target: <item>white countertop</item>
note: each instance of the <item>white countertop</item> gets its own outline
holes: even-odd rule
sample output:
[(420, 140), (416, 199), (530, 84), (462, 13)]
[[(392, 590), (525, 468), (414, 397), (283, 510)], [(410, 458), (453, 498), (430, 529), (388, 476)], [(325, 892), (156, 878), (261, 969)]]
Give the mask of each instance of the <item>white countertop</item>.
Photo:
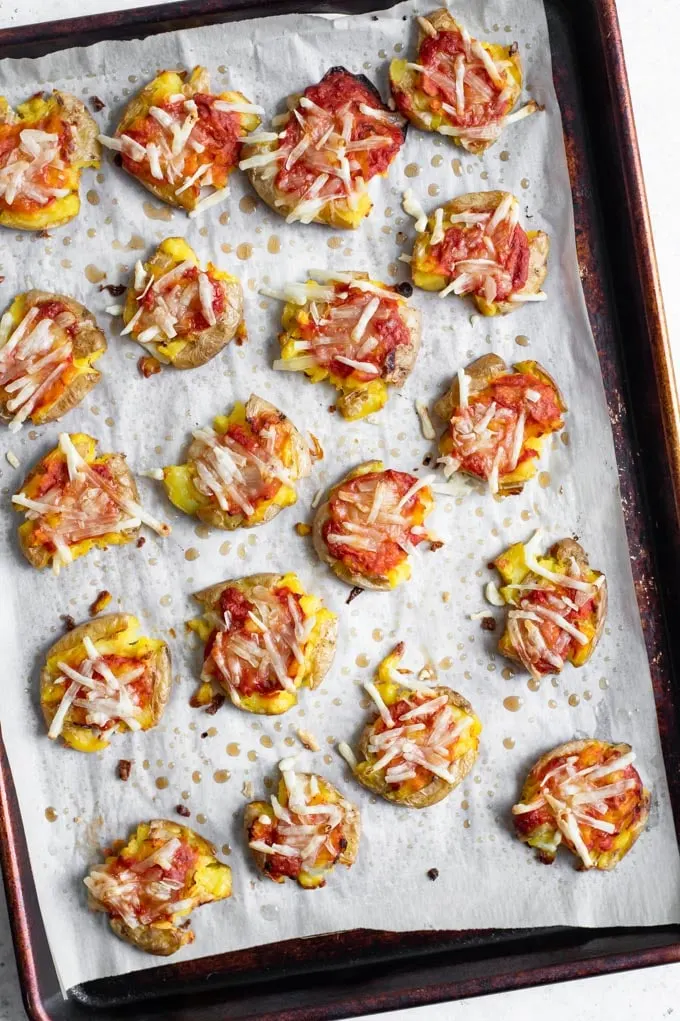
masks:
[[(680, 302), (671, 301), (680, 269), (680, 212), (671, 203), (671, 183), (676, 177), (675, 163), (680, 157), (680, 137), (677, 130), (677, 99), (676, 50), (680, 29), (680, 0), (617, 0), (661, 277), (671, 337), (680, 367)], [(462, 1001), (455, 1003), (378, 1015), (385, 1021), (486, 1021), (487, 1017), (514, 1018), (549, 1016), (552, 1021), (573, 1021), (586, 1015), (594, 1017), (624, 1017), (628, 1021), (659, 1021), (680, 1009), (680, 964), (657, 968)], [(143, 6), (133, 0), (60, 0), (58, 5), (52, 0), (0, 0), (0, 28), (48, 20), (57, 14), (63, 18)], [(4, 897), (0, 891), (0, 1021), (21, 1021), (23, 1015)]]

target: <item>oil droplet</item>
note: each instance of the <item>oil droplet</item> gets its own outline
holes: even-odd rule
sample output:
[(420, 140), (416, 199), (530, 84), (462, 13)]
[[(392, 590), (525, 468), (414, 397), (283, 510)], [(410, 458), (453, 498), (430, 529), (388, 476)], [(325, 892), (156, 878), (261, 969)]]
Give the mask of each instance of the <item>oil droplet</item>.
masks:
[(523, 521), (528, 521), (531, 519), (532, 515), (530, 511), (525, 509), (521, 512), (520, 516)]
[(531, 677), (527, 682), (527, 686), (529, 690), (534, 691), (539, 691), (541, 684), (540, 679), (535, 678)]
[(260, 911), (261, 914), (264, 919), (269, 921), (273, 921), (279, 916), (279, 907), (273, 904), (266, 904), (261, 906)]
[(434, 168), (441, 166), (443, 160), (443, 156), (439, 154), (436, 155), (431, 158), (431, 164)]
[(63, 268), (70, 269), (72, 265), (72, 264), (71, 260), (67, 259), (63, 259), (59, 262)]
[(363, 668), (369, 666), (369, 659), (367, 655), (363, 653), (356, 656), (355, 661), (356, 665)]
[(93, 238), (96, 236), (96, 229), (92, 228), (88, 228), (87, 233), (88, 237)]
[(229, 553), (232, 547), (232, 543), (225, 541), (220, 545), (219, 550), (220, 555), (225, 556)]
[(460, 158), (454, 158), (451, 163), (452, 168), (455, 176), (460, 177), (462, 176), (462, 164)]
[(197, 770), (192, 773), (192, 781), (196, 784), (200, 783), (202, 780), (202, 775), (200, 771)]
[(580, 705), (580, 697), (576, 694), (571, 694), (568, 699), (568, 704), (573, 707)]
[(240, 211), (246, 214), (251, 214), (257, 209), (257, 201), (253, 196), (247, 195), (242, 197), (239, 203), (239, 207)]
[(242, 243), (237, 246), (236, 250), (236, 254), (239, 260), (244, 261), (248, 260), (252, 256), (253, 250), (251, 243)]
[(529, 179), (527, 178), (523, 178), (520, 182), (520, 184), (523, 189), (527, 189), (529, 187), (530, 183)]
[(144, 239), (138, 234), (132, 234), (127, 246), (131, 250), (143, 250), (146, 246)]
[(404, 172), (406, 177), (411, 178), (417, 177), (420, 173), (420, 169), (418, 165), (414, 163), (409, 163), (405, 168)]
[(564, 431), (560, 437), (561, 441), (565, 446), (569, 446), (570, 442), (570, 436), (568, 431)]
[(469, 803), (466, 799), (461, 802), (461, 808), (466, 811), (469, 807)]
[(273, 235), (269, 237), (267, 244), (267, 251), (271, 254), (278, 254), (281, 249), (281, 245), (279, 237), (277, 235)]
[(247, 757), (249, 761), (254, 762), (257, 760), (257, 755), (256, 751), (251, 749), (247, 752)]
[(382, 630), (376, 628), (372, 632), (372, 637), (374, 641), (379, 642), (383, 640), (384, 635)]
[(221, 852), (226, 856), (230, 855), (232, 851), (231, 846), (228, 844), (224, 844), (221, 848)]
[(465, 819), (463, 825), (465, 829), (470, 828), (470, 826), (471, 824), (469, 819)]
[(440, 669), (445, 670), (451, 669), (452, 665), (453, 665), (453, 661), (451, 657), (446, 657), (440, 660), (438, 665)]
[(160, 790), (165, 789), (169, 786), (169, 781), (167, 777), (158, 777), (155, 782), (156, 787)]
[(97, 191), (91, 188), (86, 194), (87, 201), (94, 206), (98, 205), (100, 202), (100, 197)]
[(543, 488), (546, 488), (550, 485), (551, 479), (550, 473), (546, 471), (541, 471), (538, 476), (539, 485)]
[(499, 157), (501, 161), (506, 162), (510, 159), (510, 154), (508, 150), (504, 150), (500, 153)]
[(295, 743), (295, 739), (291, 736), (287, 736), (284, 740), (284, 744), (290, 747), (291, 747), (296, 744)]
[(108, 416), (105, 420), (105, 424), (109, 427), (113, 427), (115, 424), (115, 420), (110, 416)]
[(509, 750), (515, 747), (515, 740), (509, 737), (506, 737), (503, 741), (503, 746)]
[(213, 779), (216, 783), (221, 784), (227, 782), (231, 774), (227, 770), (221, 769), (215, 771), (213, 775)]
[(202, 539), (207, 539), (210, 535), (210, 527), (203, 522), (195, 527), (194, 531), (197, 536)]
[(557, 702), (552, 699), (548, 701), (548, 707), (552, 709), (558, 708), (557, 707)]
[(237, 550), (238, 557), (241, 559), (246, 559), (246, 552), (245, 545), (246, 544), (242, 543), (238, 545)]
[(339, 237), (332, 237), (327, 240), (327, 246), (331, 249), (337, 249), (341, 248), (343, 243), (343, 239)]
[(205, 814), (203, 813), (198, 813), (196, 817), (197, 823), (201, 824), (205, 824), (207, 822), (207, 818)]
[(166, 594), (161, 597), (159, 601), (161, 606), (167, 606), (171, 605), (172, 601), (172, 597), (170, 594)]
[(148, 201), (143, 202), (143, 210), (147, 218), (153, 220), (166, 221), (170, 221), (172, 217), (172, 212), (170, 208), (166, 206), (159, 207)]
[(150, 768), (150, 762), (148, 759), (144, 759), (142, 765), (145, 770), (147, 770)]
[(583, 693), (583, 699), (586, 701), (590, 701), (592, 697), (592, 693), (591, 691), (586, 689)]
[(210, 727), (206, 732), (209, 737), (211, 737), (216, 736), (217, 732), (217, 728), (215, 727)]
[(514, 671), (509, 667), (505, 667), (501, 672), (501, 676), (506, 680), (510, 680), (515, 676)]
[(271, 738), (267, 735), (262, 735), (260, 738), (260, 743), (263, 747), (268, 748), (273, 748), (273, 742)]
[(529, 338), (524, 335), (517, 335), (515, 339), (516, 344), (520, 346), (525, 347), (529, 345)]
[(440, 190), (439, 185), (433, 183), (428, 186), (428, 194), (431, 196), (435, 196), (439, 194)]
[(599, 680), (599, 685), (600, 689), (605, 690), (609, 687), (609, 682), (607, 678), (603, 677), (602, 676)]
[(195, 548), (190, 548), (185, 551), (184, 557), (185, 555), (185, 560), (190, 561), (194, 561), (200, 556), (199, 551)]
[(396, 43), (394, 47), (394, 51), (398, 53), (403, 51), (403, 44), (401, 43)]
[(181, 796), (183, 800), (189, 800), (190, 796), (190, 792), (188, 791), (181, 791)]
[(101, 270), (93, 264), (88, 264), (85, 269), (85, 275), (88, 281), (94, 284), (100, 282), (106, 278), (106, 272)]
[(240, 752), (240, 745), (234, 742), (227, 745), (226, 748), (227, 754), (233, 757), (239, 756)]
[(47, 807), (44, 814), (47, 821), (52, 822), (57, 821), (58, 815), (56, 811), (53, 807)]
[(515, 712), (519, 711), (523, 704), (523, 699), (518, 696), (508, 696), (503, 701), (503, 705), (505, 709), (511, 712)]

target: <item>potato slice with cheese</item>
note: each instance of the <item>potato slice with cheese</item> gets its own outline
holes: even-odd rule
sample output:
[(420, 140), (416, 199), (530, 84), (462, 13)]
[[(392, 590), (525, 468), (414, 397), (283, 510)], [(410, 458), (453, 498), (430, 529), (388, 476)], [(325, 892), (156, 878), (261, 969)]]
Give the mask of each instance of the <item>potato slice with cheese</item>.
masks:
[(17, 431), (27, 419), (36, 424), (59, 419), (81, 401), (100, 380), (102, 374), (93, 365), (106, 350), (106, 339), (91, 313), (82, 304), (67, 296), (36, 290), (31, 290), (16, 296), (0, 320), (0, 417), (8, 421), (10, 431)]
[(49, 649), (40, 677), (40, 701), (50, 740), (61, 738), (67, 746), (79, 751), (94, 752), (108, 747), (110, 736), (118, 732), (148, 730), (157, 724), (168, 701), (171, 683), (171, 662), (167, 645), (163, 641), (139, 636), (139, 622), (133, 615), (117, 613), (103, 616), (82, 624), (64, 635)]
[(153, 256), (145, 263), (136, 262), (133, 281), (127, 291), (122, 311), (124, 324), (121, 335), (129, 335), (163, 362), (180, 369), (194, 368), (204, 364), (216, 356), (242, 328), (243, 296), (241, 285), (237, 278), (209, 263), (206, 268), (202, 267), (196, 254), (183, 238), (171, 237), (162, 241)]
[(506, 126), (522, 119), (541, 108), (532, 100), (515, 112), (511, 112), (519, 99), (523, 83), (522, 66), (517, 44), (503, 45), (477, 40), (443, 7), (423, 17), (418, 17), (418, 39), (416, 60), (396, 59), (390, 63), (390, 85), (397, 108), (408, 120), (422, 130), (435, 132), (448, 137), (456, 144), (473, 153), (482, 153), (498, 139)]
[(377, 706), (378, 713), (364, 728), (359, 743), (359, 761), (354, 758), (347, 746), (342, 747), (355, 776), (361, 784), (391, 802), (411, 808), (427, 808), (449, 795), (470, 771), (477, 757), (482, 726), (469, 702), (451, 688), (427, 682), (422, 685), (408, 684), (407, 671), (400, 666), (405, 644), (400, 643), (378, 666), (375, 683), (369, 682), (364, 687)]
[(229, 898), (232, 891), (231, 868), (217, 859), (214, 846), (190, 828), (163, 819), (140, 823), (126, 844), (119, 840), (103, 863), (93, 867), (84, 881), (88, 891), (88, 904), (91, 910), (108, 914), (110, 927), (117, 936), (147, 953), (167, 957), (195, 940), (195, 936), (188, 924), (188, 917), (195, 908)]
[(604, 574), (591, 568), (586, 554), (581, 545), (571, 538), (558, 541), (543, 555), (538, 552), (542, 535), (539, 529), (527, 543), (516, 543), (492, 561), (501, 576), (500, 598), (507, 607), (506, 625), (498, 644), (499, 651), (505, 656), (520, 662), (536, 681), (548, 674), (559, 674), (568, 662), (577, 667), (583, 666), (592, 656), (603, 631), (607, 612), (607, 584)]
[(562, 396), (552, 377), (535, 361), (519, 362), (510, 367), (497, 355), (488, 353), (459, 371), (446, 394), (435, 404), (435, 412), (448, 424), (439, 442), (440, 459), (447, 480), (458, 471), (487, 483), (491, 492), (503, 496), (520, 493), (526, 482), (536, 474), (538, 460), (545, 440), (563, 427), (562, 413), (567, 410)]
[(635, 756), (629, 744), (612, 744), (595, 738), (568, 742), (543, 755), (530, 771), (522, 789), (520, 800), (512, 809), (515, 831), (520, 840), (536, 850), (538, 859), (550, 865), (555, 859), (559, 846), (563, 846), (578, 858), (578, 869), (611, 870), (621, 861), (644, 830), (649, 812), (650, 796), (633, 764)]
[(279, 336), (282, 357), (273, 363), (276, 370), (302, 371), (315, 383), (328, 379), (341, 393), (336, 405), (346, 419), (356, 420), (380, 409), (387, 401), (389, 386), (402, 387), (413, 367), (421, 340), (421, 319), (419, 311), (409, 306), (405, 299), (413, 291), (409, 283), (391, 287), (370, 279), (368, 274), (360, 272), (314, 272), (305, 284), (292, 285), (281, 293), (265, 291), (286, 301), (282, 317), (283, 332)]
[(428, 542), (433, 550), (444, 545), (429, 535), (424, 523), (434, 506), (434, 499), (430, 485), (435, 476), (420, 479), (410, 473), (386, 468), (381, 461), (370, 461), (356, 467), (331, 489), (326, 500), (318, 507), (313, 524), (313, 542), (319, 557), (330, 566), (337, 576), (350, 585), (368, 589), (391, 590), (411, 577), (410, 553), (422, 542)]
[(75, 219), (80, 209), (80, 179), (83, 168), (99, 167), (100, 147), (97, 139), (98, 127), (81, 100), (72, 95), (55, 90), (51, 93), (39, 92), (13, 110), (5, 98), (0, 96), (0, 224), (15, 229), (37, 231), (55, 228)]
[(355, 229), (369, 215), (373, 204), (368, 192), (368, 184), (375, 176), (386, 176), (405, 139), (402, 118), (387, 109), (374, 85), (364, 75), (356, 75), (339, 66), (331, 68), (317, 84), (308, 87), (302, 94), (288, 97), (288, 111), (272, 119), (272, 130), (251, 137), (245, 145), (240, 167), (248, 172), (252, 185), (263, 200), (289, 223), (324, 223), (337, 228)]
[(56, 575), (61, 567), (88, 553), (91, 549), (129, 543), (136, 539), (141, 524), (145, 523), (163, 536), (169, 534), (170, 527), (154, 518), (139, 504), (136, 484), (122, 454), (97, 454), (97, 440), (87, 435), (60, 433), (58, 446), (43, 457), (28, 475), (18, 493), (11, 498), (15, 509), (24, 512), (26, 520), (19, 526), (18, 533), (22, 552), (33, 566), (40, 569), (50, 565)]
[(211, 427), (195, 430), (185, 463), (163, 469), (163, 482), (169, 498), (177, 508), (218, 528), (232, 530), (241, 527), (254, 527), (269, 521), (285, 507), (297, 501), (295, 483), (311, 473), (311, 455), (304, 438), (286, 416), (270, 403), (252, 394), (245, 405), (238, 402), (228, 415), (218, 416)]
[(198, 65), (191, 72), (163, 70), (128, 102), (113, 137), (99, 135), (99, 142), (118, 153), (123, 168), (158, 198), (170, 205), (185, 209), (192, 218), (226, 200), (229, 193), (228, 177), (238, 164), (243, 138), (258, 126), (263, 109), (252, 104), (239, 92), (210, 93), (210, 73)]
[(350, 802), (327, 780), (319, 775), (296, 772), (292, 758), (279, 763), (282, 774), (277, 793), (270, 802), (256, 801), (246, 807), (244, 819), (247, 842), (258, 868), (267, 878), (282, 884), (286, 878), (295, 879), (303, 889), (317, 889), (326, 885), (326, 878), (338, 863), (350, 868), (356, 860), (360, 836), (360, 817), (358, 808)]
[(404, 196), (404, 209), (417, 217), (415, 230), (419, 231), (411, 259), (413, 284), (423, 289), (438, 292), (442, 299), (451, 293), (460, 297), (471, 296), (479, 311), (486, 316), (509, 313), (529, 302), (540, 302), (547, 298), (541, 288), (547, 274), (549, 238), (543, 231), (525, 231), (519, 222), (519, 200), (509, 193), (498, 191), (478, 192), (462, 195), (438, 209), (428, 218), (408, 189)]

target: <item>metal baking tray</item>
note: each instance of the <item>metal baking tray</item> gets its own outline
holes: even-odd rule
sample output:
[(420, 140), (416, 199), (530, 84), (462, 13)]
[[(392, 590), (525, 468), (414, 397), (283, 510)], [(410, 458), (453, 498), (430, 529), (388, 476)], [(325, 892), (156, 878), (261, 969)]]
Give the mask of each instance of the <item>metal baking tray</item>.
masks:
[[(589, 316), (599, 355), (612, 422), (631, 559), (650, 665), (676, 828), (680, 833), (680, 633), (670, 625), (680, 596), (680, 416), (621, 41), (614, 0), (546, 0), (555, 85), (562, 112), (574, 205), (578, 255)], [(62, 998), (42, 923), (10, 770), (0, 732), (0, 855), (25, 1006), (31, 1021), (114, 1021), (124, 1015), (130, 1021), (245, 1021), (322, 1021), (680, 960), (680, 926), (631, 929), (567, 928), (398, 933), (359, 930), (297, 940), (175, 964), (75, 986)], [(165, 31), (276, 13), (323, 11), (362, 13), (380, 6), (380, 0), (186, 0), (176, 3), (0, 31), (0, 56), (31, 56), (109, 39), (130, 39)], [(635, 402), (631, 398), (629, 380), (635, 380)]]

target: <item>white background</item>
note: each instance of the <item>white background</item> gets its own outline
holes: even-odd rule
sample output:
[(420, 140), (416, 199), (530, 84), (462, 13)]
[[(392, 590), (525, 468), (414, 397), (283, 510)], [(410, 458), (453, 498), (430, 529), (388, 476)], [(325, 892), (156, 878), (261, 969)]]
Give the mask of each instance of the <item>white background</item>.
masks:
[[(670, 181), (674, 179), (673, 157), (680, 154), (675, 120), (677, 89), (673, 74), (675, 53), (671, 51), (680, 29), (680, 3), (676, 0), (617, 0), (620, 17), (664, 293), (671, 336), (676, 339), (676, 356), (680, 359), (680, 310), (672, 305), (674, 275), (680, 268), (680, 217), (669, 215), (671, 207)], [(559, 988), (549, 987), (406, 1012), (396, 1012), (382, 1017), (411, 1021), (466, 1017), (471, 1021), (488, 1017), (492, 1011), (504, 1018), (531, 1015), (549, 1008), (552, 1021), (583, 1016), (586, 1010), (591, 1014), (619, 1015), (633, 1019), (656, 1019), (671, 1015), (680, 1001), (680, 965), (606, 978), (585, 980)], [(142, 5), (108, 0), (60, 0), (58, 7), (53, 0), (35, 0), (19, 3), (0, 0), (0, 28), (54, 18), (55, 14), (66, 17)], [(19, 1021), (21, 1008), (8, 929), (3, 907), (0, 917), (0, 1021)]]

